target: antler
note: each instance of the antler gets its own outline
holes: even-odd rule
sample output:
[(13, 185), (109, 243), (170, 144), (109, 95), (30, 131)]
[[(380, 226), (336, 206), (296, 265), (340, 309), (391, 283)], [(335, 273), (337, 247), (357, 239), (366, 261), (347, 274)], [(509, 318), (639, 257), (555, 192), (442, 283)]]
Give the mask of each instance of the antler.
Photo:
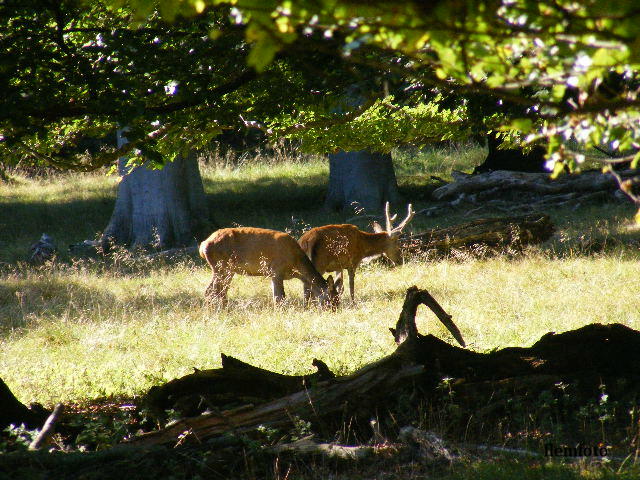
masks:
[(402, 231), (405, 227), (412, 219), (415, 215), (415, 212), (412, 207), (412, 204), (408, 204), (407, 215), (405, 219), (397, 226), (392, 228), (392, 221), (398, 216), (389, 217), (389, 203), (387, 202), (385, 206), (385, 215), (387, 222), (387, 232), (390, 234), (398, 233)]
[(385, 204), (385, 215), (386, 229), (387, 233), (392, 231), (392, 222), (397, 218), (397, 214), (394, 214), (391, 218), (390, 215), (389, 211), (390, 205), (388, 201)]

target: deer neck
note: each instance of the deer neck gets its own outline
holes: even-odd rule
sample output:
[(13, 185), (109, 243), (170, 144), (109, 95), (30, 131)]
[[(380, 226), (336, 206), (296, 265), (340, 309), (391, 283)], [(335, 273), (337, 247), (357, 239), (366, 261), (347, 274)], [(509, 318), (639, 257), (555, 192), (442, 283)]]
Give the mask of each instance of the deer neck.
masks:
[(325, 281), (323, 276), (318, 272), (309, 259), (306, 254), (302, 254), (299, 269), (302, 278), (306, 281), (311, 283), (315, 287), (319, 288), (325, 285)]
[(387, 249), (391, 238), (388, 233), (384, 232), (378, 233), (372, 233), (364, 232), (364, 239), (362, 251), (363, 255), (362, 257), (364, 258), (376, 255), (383, 254)]

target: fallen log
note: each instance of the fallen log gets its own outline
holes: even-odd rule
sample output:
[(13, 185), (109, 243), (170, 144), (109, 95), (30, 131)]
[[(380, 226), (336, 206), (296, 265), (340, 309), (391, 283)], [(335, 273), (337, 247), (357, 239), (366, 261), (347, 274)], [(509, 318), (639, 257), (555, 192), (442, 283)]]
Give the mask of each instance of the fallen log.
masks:
[(33, 404), (30, 408), (21, 403), (14, 395), (2, 379), (0, 379), (0, 430), (12, 424), (17, 426), (23, 424), (32, 429), (40, 427), (47, 418), (50, 412), (46, 411), (43, 407), (38, 404)]
[(555, 228), (549, 216), (544, 214), (533, 214), (521, 216), (489, 218), (481, 219), (441, 229), (434, 229), (412, 235), (406, 239), (403, 246), (406, 251), (413, 253), (432, 251), (441, 254), (446, 254), (454, 250), (476, 251), (480, 247), (489, 247), (493, 249), (502, 249), (506, 248), (519, 249), (526, 245), (541, 243), (549, 239), (554, 234)]
[[(457, 177), (456, 181), (440, 187), (432, 192), (433, 198), (437, 200), (454, 199), (462, 194), (471, 195), (486, 191), (492, 190), (494, 194), (499, 191), (516, 191), (532, 192), (544, 195), (548, 195), (575, 192), (591, 192), (604, 190), (613, 192), (618, 189), (618, 183), (613, 176), (599, 172), (587, 172), (571, 175), (563, 175), (553, 180), (548, 173), (530, 173), (499, 170), (476, 175), (469, 175), (462, 177)], [(635, 169), (618, 172), (622, 178), (630, 178), (640, 174), (640, 170)]]
[(232, 382), (234, 366), (239, 364), (238, 377), (250, 370), (252, 381), (275, 385), (282, 381), (282, 391), (296, 386), (302, 377), (288, 377), (232, 361), (232, 365), (223, 376), (224, 368), (212, 376), (213, 390), (224, 391), (225, 406), (237, 389), (238, 407), (223, 410), (212, 405), (209, 412), (196, 417), (184, 418), (160, 430), (144, 434), (130, 441), (137, 445), (180, 444), (192, 440), (201, 442), (209, 438), (230, 433), (238, 434), (254, 430), (260, 425), (272, 428), (291, 427), (297, 417), (317, 425), (337, 425), (345, 416), (357, 423), (359, 419), (367, 422), (382, 409), (392, 408), (407, 391), (419, 392), (417, 401), (436, 403), (442, 398), (441, 379), (448, 379), (455, 390), (460, 407), (470, 416), (461, 418), (469, 427), (471, 418), (493, 419), (497, 415), (507, 415), (511, 401), (536, 400), (539, 393), (572, 385), (575, 403), (588, 402), (599, 396), (604, 385), (620, 400), (637, 394), (635, 387), (640, 379), (640, 333), (622, 325), (589, 325), (580, 329), (560, 334), (548, 333), (530, 348), (512, 347), (484, 354), (455, 347), (433, 336), (419, 334), (414, 322), (418, 304), (426, 304), (438, 314), (437, 302), (425, 291), (412, 286), (407, 292), (403, 308), (393, 333), (399, 345), (394, 353), (347, 376), (331, 378), (318, 378), (316, 382), (305, 383), (301, 390), (258, 404), (245, 404), (245, 384)]
[(276, 454), (289, 453), (311, 455), (318, 455), (329, 458), (333, 458), (345, 460), (359, 460), (371, 457), (376, 453), (375, 447), (369, 446), (347, 446), (330, 443), (318, 443), (307, 437), (294, 442), (276, 445), (266, 449), (266, 452)]
[(209, 409), (218, 410), (233, 409), (239, 405), (250, 405), (264, 403), (315, 385), (320, 381), (329, 379), (335, 376), (322, 361), (314, 359), (312, 363), (318, 371), (312, 375), (290, 376), (267, 371), (221, 353), (222, 368), (218, 369), (196, 370), (191, 374), (168, 382), (164, 385), (152, 387), (145, 397), (144, 404), (158, 419), (164, 420), (166, 410), (174, 410), (185, 416), (195, 416)]

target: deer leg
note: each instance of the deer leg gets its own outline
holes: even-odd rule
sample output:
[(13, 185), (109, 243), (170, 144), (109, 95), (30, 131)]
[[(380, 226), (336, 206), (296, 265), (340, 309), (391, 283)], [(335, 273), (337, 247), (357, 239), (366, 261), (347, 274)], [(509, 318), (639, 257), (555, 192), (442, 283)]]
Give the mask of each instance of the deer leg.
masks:
[(303, 280), (303, 307), (306, 308), (309, 306), (311, 295), (311, 285), (310, 283)]
[(352, 302), (354, 301), (354, 286), (355, 268), (348, 268), (347, 270), (349, 278), (349, 284), (350, 294)]
[(218, 302), (223, 309), (227, 304), (227, 294), (233, 274), (222, 275), (214, 273), (211, 282), (205, 291), (205, 298), (208, 304), (212, 304)]
[(281, 277), (272, 277), (272, 282), (273, 298), (276, 305), (281, 304), (285, 298), (285, 294), (283, 280)]
[(344, 290), (344, 286), (343, 271), (339, 270), (334, 272), (335, 276), (335, 286), (337, 293), (341, 296)]
[(218, 289), (216, 294), (221, 304), (222, 308), (226, 307), (228, 302), (227, 295), (230, 284), (233, 277), (233, 273), (229, 273), (220, 279), (218, 285)]
[(206, 301), (210, 302), (215, 295), (214, 293), (215, 291), (215, 282), (216, 278), (215, 275), (214, 275), (210, 283), (205, 290), (204, 296)]

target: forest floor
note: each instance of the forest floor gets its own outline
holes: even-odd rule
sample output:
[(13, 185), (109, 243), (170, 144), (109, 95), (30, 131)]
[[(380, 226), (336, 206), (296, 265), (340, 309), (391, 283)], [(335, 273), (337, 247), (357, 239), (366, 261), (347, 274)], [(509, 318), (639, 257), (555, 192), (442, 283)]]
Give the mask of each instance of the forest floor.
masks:
[[(373, 459), (354, 463), (264, 453), (254, 439), (245, 439), (240, 450), (213, 449), (207, 445), (166, 453), (152, 451), (124, 463), (117, 450), (108, 449), (131, 430), (147, 424), (143, 412), (131, 413), (134, 404), (150, 387), (197, 370), (219, 367), (222, 352), (254, 365), (285, 374), (309, 374), (313, 357), (321, 359), (337, 374), (347, 374), (392, 352), (395, 346), (388, 329), (397, 321), (406, 289), (413, 284), (428, 290), (453, 317), (471, 349), (482, 353), (509, 346), (530, 346), (548, 331), (563, 332), (592, 323), (619, 323), (640, 330), (637, 285), (640, 234), (631, 223), (634, 212), (630, 205), (612, 203), (548, 212), (558, 229), (551, 241), (522, 251), (489, 256), (458, 252), (443, 258), (412, 257), (394, 269), (375, 261), (362, 267), (356, 275), (356, 302), (345, 301), (337, 313), (302, 309), (302, 286), (296, 281), (286, 282), (287, 303), (274, 309), (267, 279), (235, 277), (230, 292), (231, 309), (215, 312), (204, 304), (202, 295), (211, 274), (200, 260), (189, 258), (170, 264), (138, 260), (122, 250), (107, 263), (72, 259), (65, 245), (92, 238), (107, 224), (113, 205), (117, 178), (98, 174), (51, 174), (40, 178), (14, 174), (12, 183), (0, 185), (0, 376), (23, 403), (38, 402), (50, 407), (61, 401), (78, 419), (60, 442), (72, 441), (74, 452), (69, 452), (57, 478), (112, 478), (110, 468), (77, 467), (92, 455), (121, 472), (134, 472), (130, 478), (160, 478), (162, 470), (171, 472), (172, 478), (515, 478), (637, 478), (638, 412), (594, 397), (592, 411), (585, 411), (585, 431), (602, 433), (598, 440), (608, 446), (605, 426), (612, 414), (626, 424), (625, 435), (616, 436), (616, 455), (611, 458), (545, 458), (544, 445), (563, 433), (561, 425), (529, 425), (526, 432), (504, 431), (500, 425), (491, 425), (493, 445), (507, 450), (477, 450), (483, 438), (465, 438), (465, 431), (450, 431), (446, 411), (416, 411), (415, 426), (434, 432), (460, 449), (459, 459), (450, 464), (430, 464), (406, 456), (391, 436)], [(306, 227), (346, 221), (342, 215), (320, 212), (329, 166), (322, 159), (269, 157), (236, 159), (217, 157), (202, 165), (205, 188), (215, 220), (224, 227), (236, 224), (287, 230), (298, 236)], [(429, 205), (434, 175), (447, 178), (452, 168), (468, 171), (482, 159), (480, 148), (395, 156), (401, 193), (419, 209)], [(37, 455), (18, 452), (0, 456), (0, 473), (16, 479), (15, 464), (24, 465), (24, 478), (42, 478), (49, 462)], [(25, 263), (29, 246), (45, 232), (52, 236), (60, 248), (58, 259), (39, 268)], [(408, 228), (414, 232), (466, 222), (478, 217), (454, 209), (445, 216), (417, 217)], [(433, 316), (421, 311), (417, 328), (452, 342), (452, 338)], [(19, 450), (29, 433), (16, 429), (4, 433), (4, 451)], [(363, 441), (346, 423), (333, 439), (345, 444)], [(269, 441), (310, 433), (303, 424), (294, 432), (272, 432)]]

